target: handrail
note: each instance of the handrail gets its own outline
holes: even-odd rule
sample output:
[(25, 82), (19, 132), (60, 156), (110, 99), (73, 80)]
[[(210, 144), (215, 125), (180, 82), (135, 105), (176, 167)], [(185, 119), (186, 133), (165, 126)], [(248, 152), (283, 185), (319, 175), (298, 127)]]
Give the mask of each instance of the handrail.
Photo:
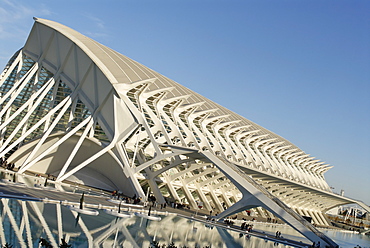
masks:
[(294, 211), (278, 198), (272, 194), (264, 187), (258, 183), (239, 168), (239, 167), (222, 156), (216, 156), (220, 159), (227, 165), (245, 179), (256, 188), (266, 196), (273, 201), (293, 217), (323, 240), (329, 244), (334, 247), (338, 246), (328, 237), (317, 229), (305, 219), (300, 215)]

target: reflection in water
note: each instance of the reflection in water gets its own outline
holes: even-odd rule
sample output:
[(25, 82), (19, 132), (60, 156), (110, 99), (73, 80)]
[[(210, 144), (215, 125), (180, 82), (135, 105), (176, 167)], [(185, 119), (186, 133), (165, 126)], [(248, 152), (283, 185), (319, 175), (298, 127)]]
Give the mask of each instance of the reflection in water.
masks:
[(251, 237), (239, 236), (239, 233), (233, 232), (219, 228), (213, 228), (204, 224), (175, 216), (162, 216), (162, 221), (152, 221), (134, 216), (130, 218), (118, 218), (99, 210), (99, 216), (80, 215), (64, 206), (57, 204), (45, 204), (41, 202), (14, 200), (2, 198), (0, 202), (0, 237), (1, 245), (8, 243), (18, 247), (38, 247), (40, 238), (47, 240), (54, 247), (59, 247), (62, 239), (73, 247), (150, 247), (151, 241), (157, 241), (160, 245), (173, 243), (178, 246), (197, 247), (204, 247), (208, 246), (215, 247), (274, 247), (273, 242)]
[[(174, 243), (178, 247), (220, 247), (235, 248), (242, 247), (255, 248), (289, 247), (258, 238), (242, 236), (235, 232), (193, 221), (173, 215), (163, 216), (161, 221), (152, 221), (135, 216), (128, 218), (118, 218), (107, 213), (103, 210), (99, 210), (99, 215), (95, 216), (80, 214), (60, 204), (45, 204), (40, 202), (15, 200), (0, 198), (0, 245), (10, 244), (14, 247), (39, 247), (40, 237), (46, 240), (54, 247), (60, 247), (62, 239), (73, 247), (132, 247), (137, 248), (141, 247), (148, 248), (153, 241), (157, 242), (161, 245)], [(353, 247), (358, 244), (364, 247), (370, 247), (370, 237), (363, 235), (331, 231), (326, 231), (326, 234), (336, 240), (341, 247)], [(298, 240), (302, 239), (297, 232), (287, 226), (277, 226), (265, 224), (255, 224), (255, 229), (273, 234), (278, 230), (282, 232), (283, 236)]]

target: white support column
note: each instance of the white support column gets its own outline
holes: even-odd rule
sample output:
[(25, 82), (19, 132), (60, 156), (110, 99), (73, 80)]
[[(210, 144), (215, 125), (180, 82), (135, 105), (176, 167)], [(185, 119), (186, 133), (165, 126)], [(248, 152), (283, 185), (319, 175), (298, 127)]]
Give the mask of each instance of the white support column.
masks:
[(3, 75), (0, 75), (0, 88), (2, 85), (10, 75), (18, 64), (22, 61), (22, 52), (18, 52), (20, 53), (17, 56), (17, 57), (12, 63), (7, 70)]
[(19, 173), (22, 173), (43, 158), (53, 150), (73, 135), (90, 120), (91, 117), (89, 117), (83, 121), (72, 130), (65, 135), (59, 140), (51, 146), (48, 148), (35, 158), (29, 163), (20, 168)]
[(6, 240), (4, 231), (3, 222), (4, 224), (3, 215), (0, 215), (0, 236), (1, 244), (5, 244), (6, 242)]
[(197, 209), (198, 207), (196, 202), (190, 191), (187, 187), (187, 186), (184, 182), (184, 180), (180, 179), (180, 180), (182, 183), (182, 189), (189, 203), (192, 208)]
[[(165, 202), (165, 200), (156, 182), (155, 183), (155, 178), (152, 178), (148, 180), (149, 185), (153, 193), (156, 198), (156, 201), (160, 204), (166, 203)], [(145, 169), (146, 173), (150, 173), (150, 169), (148, 168)]]
[(91, 118), (85, 129), (79, 139), (69, 156), (63, 167), (59, 173), (57, 177), (57, 181), (65, 172), (69, 166), (75, 156), (80, 148), (90, 129), (94, 123), (94, 119), (92, 118)]
[[(11, 108), (7, 111), (7, 116), (5, 122), (0, 125), (0, 130), (4, 129), (8, 125), (17, 117), (28, 107), (30, 107), (27, 111), (29, 111), (27, 113), (17, 125), (4, 143), (2, 149), (4, 149), (13, 139), (17, 134), (19, 130), (23, 127), (24, 128), (25, 124), (43, 99), (47, 92), (52, 86), (53, 84), (53, 80), (51, 79), (48, 83), (43, 86), (39, 91), (31, 96), (29, 100), (25, 103), (14, 113), (10, 116), (8, 116), (9, 112)], [(22, 136), (23, 137), (25, 132), (27, 131), (23, 130), (21, 137)], [(34, 103), (35, 98), (38, 97), (36, 101)], [(40, 92), (43, 93), (39, 96)], [(29, 105), (32, 104), (32, 107)]]
[(176, 200), (180, 202), (181, 198), (180, 200), (179, 194), (178, 196), (176, 189), (173, 186), (171, 182), (170, 177), (166, 174), (164, 174), (164, 176), (166, 180), (167, 184), (166, 184), (169, 190), (172, 197)]
[(30, 202), (31, 205), (42, 225), (48, 237), (48, 239), (52, 245), (54, 247), (58, 247), (58, 245), (55, 240), (53, 235), (48, 225), (39, 208), (36, 202)]
[(268, 218), (269, 217), (273, 219), (276, 218), (275, 215), (270, 212), (271, 211), (265, 210), (265, 212)]
[(311, 213), (315, 216), (318, 221), (319, 224), (321, 225), (325, 225), (325, 224), (322, 220), (320, 216), (319, 216), (317, 211), (311, 211)]
[(209, 185), (209, 187), (211, 187), (209, 194), (210, 193), (211, 200), (212, 199), (215, 204), (216, 209), (220, 212), (223, 212), (224, 210), (220, 201), (216, 194), (215, 195), (214, 189), (212, 185)]
[(319, 224), (321, 223), (317, 220), (316, 216), (310, 211), (305, 209), (303, 211), (306, 215), (307, 216), (311, 217), (315, 224)]
[[(32, 133), (33, 132), (47, 120), (53, 115), (65, 104), (68, 99), (69, 98), (66, 98), (54, 108), (48, 112), (49, 113), (45, 116), (35, 124), (25, 133), (15, 141), (11, 144), (8, 146), (4, 145), (0, 148), (1, 154), (0, 152), (0, 157), (4, 156), (4, 155), (15, 147), (23, 141), (25, 137), (26, 137)], [(3, 148), (7, 147), (6, 148), (6, 149)]]
[(22, 167), (26, 166), (33, 158), (36, 153), (44, 142), (49, 136), (51, 132), (52, 132), (54, 128), (67, 110), (70, 105), (70, 100), (61, 110), (58, 114), (58, 115), (53, 122), (49, 127), (49, 129), (45, 132), (44, 132), (42, 137), (32, 151), (27, 157), (25, 161), (23, 162)]
[(210, 210), (212, 210), (212, 208), (206, 196), (198, 183), (195, 183), (196, 189), (197, 187), (197, 192), (202, 201), (204, 205), (203, 205), (205, 209)]
[(25, 222), (26, 231), (26, 235), (29, 248), (30, 247), (32, 247), (32, 236), (30, 224), (28, 213), (28, 210), (26, 205), (26, 201), (22, 201), (21, 203), (22, 205), (22, 209)]
[(4, 116), (3, 115), (9, 108), (13, 103), (23, 89), (27, 84), (34, 74), (37, 73), (38, 67), (36, 64), (19, 80), (13, 86), (4, 96), (0, 98), (0, 104), (2, 104), (6, 99), (10, 97), (9, 101), (5, 104), (0, 112), (0, 117)]
[(250, 207), (247, 203), (247, 198), (252, 198), (254, 201), (256, 206), (261, 206), (271, 212), (275, 215), (298, 231), (303, 235), (313, 242), (317, 242), (319, 241), (324, 245), (336, 246), (335, 242), (320, 232), (313, 226), (308, 223), (304, 220), (295, 212), (278, 199), (271, 194), (259, 184), (247, 175), (242, 172), (236, 165), (230, 163), (208, 151), (198, 152), (205, 156), (208, 160), (212, 161), (243, 194), (243, 198), (231, 207), (224, 211), (218, 216), (221, 218), (226, 217), (241, 211), (245, 210)]
[(313, 216), (310, 216), (310, 215), (306, 209), (301, 209), (302, 213), (303, 211), (303, 216), (311, 217)]
[[(122, 162), (122, 170), (126, 177), (130, 179), (133, 186), (139, 197), (145, 198), (145, 191), (144, 193), (140, 184), (136, 178), (134, 171), (130, 168), (130, 163), (126, 152), (123, 147), (124, 145), (121, 141), (126, 139), (122, 139), (122, 140), (116, 143), (115, 148), (118, 151), (119, 157)], [(137, 126), (133, 125), (127, 130), (133, 130), (132, 132), (128, 131), (126, 132), (126, 136), (125, 138), (130, 136), (132, 133), (136, 132), (137, 128), (139, 128), (138, 124)]]
[[(80, 218), (78, 222), (78, 223), (80, 226), (82, 230), (85, 234), (86, 237), (88, 241), (88, 246), (89, 248), (93, 248), (94, 247), (93, 244), (93, 238), (90, 232), (81, 218)], [(76, 211), (71, 211), (71, 212), (76, 219), (78, 214), (78, 213), (74, 212)], [(59, 246), (54, 246), (57, 247)]]
[[(18, 108), (11, 116), (6, 118), (4, 122), (0, 125), (0, 129), (2, 129), (9, 125), (16, 117), (27, 109), (27, 114), (23, 117), (22, 121), (17, 126), (21, 126), (27, 121), (34, 111), (39, 105), (53, 85), (54, 82), (52, 77), (47, 83), (42, 86), (38, 91), (31, 95), (31, 97)], [(4, 108), (4, 111), (8, 110)]]
[(57, 219), (58, 233), (59, 240), (61, 240), (63, 237), (63, 221), (62, 216), (61, 205), (59, 204), (54, 205), (56, 206)]
[(27, 246), (23, 239), (22, 234), (20, 231), (19, 227), (17, 225), (15, 218), (8, 205), (9, 200), (4, 198), (1, 199), (3, 205), (4, 211), (8, 216), (10, 222), (15, 234), (16, 235), (19, 242), (20, 246), (26, 248)]
[(263, 207), (257, 207), (255, 208), (262, 218), (266, 218), (266, 215), (262, 208)]
[(297, 208), (296, 207), (296, 212), (302, 216), (304, 216), (305, 215), (302, 210), (303, 209)]
[(317, 212), (318, 215), (321, 219), (324, 224), (324, 225), (329, 226), (331, 225), (327, 222), (327, 220), (323, 214), (322, 212)]
[(114, 147), (114, 143), (113, 145), (112, 143), (106, 147), (98, 152), (94, 155), (78, 165), (71, 170), (67, 173), (60, 177), (59, 181), (62, 181), (66, 179), (70, 176), (72, 175), (86, 166), (90, 163), (92, 162), (110, 150)]
[(228, 196), (227, 197), (227, 193), (221, 186), (220, 190), (222, 194), (221, 195), (222, 199), (223, 198), (225, 203), (227, 207), (229, 207), (233, 205), (230, 200)]

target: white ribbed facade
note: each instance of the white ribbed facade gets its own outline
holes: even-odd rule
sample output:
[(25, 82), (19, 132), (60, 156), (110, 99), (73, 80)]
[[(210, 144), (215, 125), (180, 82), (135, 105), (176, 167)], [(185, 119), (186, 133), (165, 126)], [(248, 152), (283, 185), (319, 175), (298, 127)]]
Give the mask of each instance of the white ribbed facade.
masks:
[[(43, 19), (35, 19), (35, 23), (24, 47), (15, 54), (4, 70), (0, 78), (1, 130), (0, 155), (15, 163), (21, 173), (28, 171), (55, 175), (58, 181), (68, 180), (112, 190), (120, 190), (129, 195), (136, 194), (144, 198), (148, 185), (160, 203), (167, 197), (197, 208), (197, 202), (202, 200), (205, 208), (221, 212), (240, 200), (244, 196), (221, 168), (203, 156), (195, 156), (195, 151), (213, 154), (237, 166), (275, 196), (302, 215), (310, 215), (317, 224), (328, 224), (322, 212), (335, 206), (353, 202), (349, 199), (333, 194), (323, 175), (331, 167), (304, 152), (290, 142), (152, 70), (98, 43), (63, 25)], [(260, 208), (255, 208), (259, 215), (267, 217), (272, 214)]]

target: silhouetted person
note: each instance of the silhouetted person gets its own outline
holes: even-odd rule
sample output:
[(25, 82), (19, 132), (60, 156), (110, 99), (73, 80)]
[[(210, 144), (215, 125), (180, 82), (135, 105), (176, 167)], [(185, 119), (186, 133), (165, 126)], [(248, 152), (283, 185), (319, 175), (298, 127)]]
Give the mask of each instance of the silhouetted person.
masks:
[(41, 245), (41, 247), (50, 248), (52, 248), (52, 246), (46, 239), (42, 238), (40, 238), (39, 242)]
[(65, 239), (62, 238), (61, 241), (61, 243), (59, 247), (62, 248), (67, 248), (72, 246), (66, 242)]
[(84, 191), (80, 199), (80, 209), (83, 209), (84, 195)]

